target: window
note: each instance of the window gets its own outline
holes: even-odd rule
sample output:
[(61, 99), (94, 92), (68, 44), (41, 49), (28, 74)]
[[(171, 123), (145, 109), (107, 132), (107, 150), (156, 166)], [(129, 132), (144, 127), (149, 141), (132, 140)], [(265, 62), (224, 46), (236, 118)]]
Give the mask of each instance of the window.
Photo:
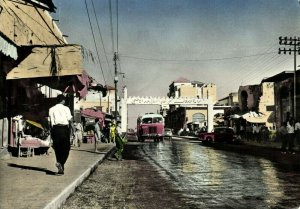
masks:
[(194, 115), (193, 113), (192, 120), (194, 122), (199, 122), (200, 123), (205, 121), (205, 115), (201, 113), (195, 113)]

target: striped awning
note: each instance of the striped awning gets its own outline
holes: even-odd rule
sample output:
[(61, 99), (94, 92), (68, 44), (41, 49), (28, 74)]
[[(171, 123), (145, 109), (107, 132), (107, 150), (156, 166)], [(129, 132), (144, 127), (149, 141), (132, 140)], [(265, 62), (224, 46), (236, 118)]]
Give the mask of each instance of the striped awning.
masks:
[(17, 60), (18, 56), (17, 49), (17, 47), (7, 41), (0, 35), (0, 52), (4, 53), (3, 54), (12, 58), (15, 60)]

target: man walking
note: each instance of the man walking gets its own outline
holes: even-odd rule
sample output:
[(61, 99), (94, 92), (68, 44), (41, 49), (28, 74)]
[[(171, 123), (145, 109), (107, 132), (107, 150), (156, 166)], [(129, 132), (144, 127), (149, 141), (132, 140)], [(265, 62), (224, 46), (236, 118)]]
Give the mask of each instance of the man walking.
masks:
[(72, 116), (70, 110), (67, 106), (63, 105), (65, 104), (65, 96), (61, 94), (57, 96), (57, 104), (49, 109), (49, 114), (51, 129), (51, 135), (53, 143), (53, 148), (55, 152), (56, 158), (56, 166), (58, 170), (57, 174), (63, 175), (64, 173), (64, 166), (66, 162), (69, 155), (70, 147), (70, 134), (71, 122)]

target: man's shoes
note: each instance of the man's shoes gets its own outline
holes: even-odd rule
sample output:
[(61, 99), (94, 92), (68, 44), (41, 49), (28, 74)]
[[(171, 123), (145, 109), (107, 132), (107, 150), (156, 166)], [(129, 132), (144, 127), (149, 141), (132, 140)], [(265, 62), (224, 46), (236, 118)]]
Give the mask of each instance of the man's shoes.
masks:
[(56, 166), (58, 169), (58, 170), (57, 174), (62, 175), (64, 174), (64, 169), (62, 165), (58, 162), (57, 161)]

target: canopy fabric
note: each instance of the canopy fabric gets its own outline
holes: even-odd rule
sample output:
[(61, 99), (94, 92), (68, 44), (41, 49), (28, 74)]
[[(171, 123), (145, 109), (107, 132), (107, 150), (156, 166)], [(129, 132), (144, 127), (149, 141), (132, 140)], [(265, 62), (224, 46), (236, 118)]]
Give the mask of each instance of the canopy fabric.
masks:
[(88, 92), (89, 87), (91, 82), (91, 79), (84, 70), (83, 73), (80, 75), (76, 75), (76, 80), (74, 77), (74, 82), (69, 84), (68, 87), (67, 85), (63, 91), (65, 93), (76, 93), (76, 95), (80, 98), (82, 98), (86, 96)]
[(243, 116), (236, 114), (233, 115), (230, 115), (230, 118), (233, 119), (237, 119)]
[(272, 113), (266, 113), (266, 114), (251, 112), (249, 112), (247, 113), (242, 116), (247, 122), (254, 123), (265, 123), (269, 122), (268, 120)]
[(44, 129), (42, 125), (41, 124), (34, 121), (28, 120), (26, 120), (26, 122), (41, 129)]
[(17, 49), (17, 47), (7, 41), (3, 38), (2, 37), (0, 33), (0, 52), (4, 53), (3, 54), (12, 58), (15, 60), (17, 60), (18, 56)]
[(98, 118), (102, 120), (103, 122), (104, 120), (104, 113), (100, 111), (97, 111), (91, 108), (86, 108), (88, 109), (81, 110), (81, 112), (80, 112), (83, 117)]
[(61, 45), (57, 46), (47, 46), (43, 47), (41, 46), (33, 47), (30, 54), (22, 61), (21, 61), (19, 65), (14, 68), (7, 74), (6, 78), (7, 80), (14, 79), (30, 78), (45, 77), (61, 76), (78, 75), (82, 74), (83, 70), (83, 66), (81, 50), (81, 46), (77, 45)]

